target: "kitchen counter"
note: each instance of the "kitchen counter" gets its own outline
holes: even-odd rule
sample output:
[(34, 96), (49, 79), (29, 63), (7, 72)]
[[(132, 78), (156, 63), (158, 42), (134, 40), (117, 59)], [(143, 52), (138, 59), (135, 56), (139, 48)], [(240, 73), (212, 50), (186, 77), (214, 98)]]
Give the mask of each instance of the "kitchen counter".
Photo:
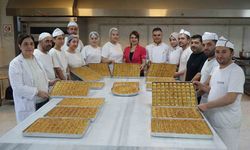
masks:
[[(110, 150), (117, 149), (121, 150), (126, 149), (151, 149), (149, 150), (163, 149), (226, 149), (224, 144), (215, 132), (216, 131), (212, 130), (214, 136), (213, 139), (197, 139), (175, 138), (165, 138), (151, 137), (150, 134), (151, 110), (151, 99), (152, 95), (151, 92), (146, 91), (145, 82), (145, 78), (135, 79), (114, 79), (106, 78), (104, 79), (106, 86), (101, 90), (91, 90), (88, 96), (91, 97), (105, 97), (105, 103), (101, 111), (96, 119), (91, 125), (84, 137), (79, 139), (56, 138), (22, 137), (22, 131), (34, 121), (38, 118), (41, 117), (56, 105), (62, 99), (52, 99), (40, 109), (8, 132), (0, 138), (0, 150), (12, 150), (16, 149), (21, 150), (74, 150), (86, 149), (94, 150), (105, 149)], [(114, 96), (110, 90), (114, 81), (140, 81), (140, 92), (138, 96), (122, 97)]]

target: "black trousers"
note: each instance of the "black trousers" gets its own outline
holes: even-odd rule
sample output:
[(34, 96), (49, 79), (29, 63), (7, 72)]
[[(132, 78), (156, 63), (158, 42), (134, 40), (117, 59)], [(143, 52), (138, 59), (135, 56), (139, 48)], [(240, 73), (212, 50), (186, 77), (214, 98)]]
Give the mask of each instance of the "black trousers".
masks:
[(49, 101), (48, 99), (44, 101), (39, 103), (36, 103), (36, 110), (38, 110), (40, 108)]

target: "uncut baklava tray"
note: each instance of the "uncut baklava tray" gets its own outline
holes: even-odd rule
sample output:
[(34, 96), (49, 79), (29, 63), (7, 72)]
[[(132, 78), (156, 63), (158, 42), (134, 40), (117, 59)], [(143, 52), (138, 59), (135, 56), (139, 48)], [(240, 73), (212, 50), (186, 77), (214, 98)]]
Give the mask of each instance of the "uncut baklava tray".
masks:
[(88, 84), (82, 81), (57, 81), (51, 90), (50, 93), (50, 97), (52, 98), (56, 98), (73, 97), (83, 97), (88, 95), (89, 88)]
[(161, 119), (163, 118), (152, 118), (151, 121), (151, 136), (161, 137), (165, 137), (184, 138), (189, 138), (208, 139), (212, 139), (213, 137), (212, 131), (211, 131), (210, 127), (206, 121), (207, 120), (201, 119), (183, 119), (177, 118), (179, 119), (167, 118)]
[(44, 118), (39, 118), (30, 125), (25, 129), (23, 131), (23, 136), (34, 137), (47, 137), (66, 138), (80, 138), (84, 136), (88, 129), (90, 124), (90, 120), (78, 118), (54, 118), (42, 117)]

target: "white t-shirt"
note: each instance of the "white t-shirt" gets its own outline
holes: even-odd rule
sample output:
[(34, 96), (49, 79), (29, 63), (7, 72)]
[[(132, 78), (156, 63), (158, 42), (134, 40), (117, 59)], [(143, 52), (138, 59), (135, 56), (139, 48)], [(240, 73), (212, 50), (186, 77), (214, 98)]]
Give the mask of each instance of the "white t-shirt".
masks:
[[(218, 62), (217, 62), (216, 58), (212, 58), (214, 59), (208, 60), (210, 61), (206, 60), (202, 68), (201, 73), (201, 77), (200, 81), (201, 83), (205, 83), (209, 77), (215, 67), (219, 66)], [(201, 99), (201, 103), (206, 103), (207, 101), (208, 94), (206, 93), (202, 95)]]
[(185, 72), (184, 74), (180, 76), (180, 81), (185, 81), (186, 72), (187, 66), (187, 62), (189, 58), (192, 53), (192, 49), (191, 51), (190, 47), (188, 47), (184, 50), (183, 50), (182, 54), (181, 54), (179, 66), (178, 72), (182, 71), (186, 71)]
[(115, 61), (117, 63), (122, 63), (123, 61), (123, 51), (121, 45), (119, 43), (115, 44), (110, 43), (112, 42), (107, 42), (102, 48), (102, 57), (107, 58), (107, 59)]
[(228, 92), (239, 93), (234, 103), (233, 103), (229, 105), (217, 108), (211, 109), (205, 112), (205, 114), (208, 118), (208, 119), (212, 126), (216, 127), (217, 128), (224, 128), (228, 129), (233, 128), (239, 128), (241, 123), (241, 108), (240, 101), (242, 96), (244, 83), (245, 81), (245, 76), (243, 71), (239, 66), (234, 63), (233, 63), (226, 67), (227, 68), (220, 69), (219, 66), (215, 68), (213, 72), (211, 73), (210, 86), (211, 88), (208, 97), (208, 102), (212, 101), (227, 94)]
[(83, 58), (86, 63), (86, 64), (93, 63), (100, 63), (101, 61), (101, 48), (99, 47), (95, 48), (90, 45), (88, 45), (84, 47), (81, 53)]
[(67, 71), (68, 63), (65, 52), (62, 50), (60, 51), (54, 48), (52, 48), (49, 52), (50, 56), (51, 55), (53, 62), (54, 68), (60, 68), (63, 72), (64, 77), (67, 78), (67, 73), (66, 75)]
[(180, 61), (180, 57), (182, 52), (182, 48), (178, 46), (177, 46), (174, 48), (170, 46), (169, 48), (169, 52), (168, 63), (170, 64), (174, 64), (178, 65)]
[(152, 43), (146, 46), (147, 56), (148, 60), (149, 60), (153, 63), (167, 63), (168, 61), (169, 50), (169, 46), (163, 42), (158, 45), (157, 45), (154, 43)]
[(54, 80), (56, 78), (55, 75), (54, 69), (53, 66), (52, 58), (49, 54), (49, 53), (46, 54), (42, 52), (38, 49), (35, 49), (34, 51), (34, 55), (39, 62), (43, 65), (43, 67), (45, 70), (49, 80)]
[(85, 63), (81, 56), (81, 53), (77, 51), (74, 52), (76, 53), (71, 53), (67, 51), (65, 52), (68, 63), (68, 65), (72, 68), (83, 67), (81, 66), (85, 65)]
[[(68, 37), (65, 37), (64, 40), (64, 45), (60, 48), (64, 51), (67, 51), (68, 49), (67, 43), (68, 39)], [(81, 52), (84, 46), (81, 40), (79, 38), (78, 47), (77, 46), (76, 51)]]
[[(40, 67), (39, 66), (35, 59), (25, 59), (25, 63), (27, 63), (30, 69), (32, 77), (33, 77), (34, 85), (39, 90), (46, 92), (48, 92), (48, 83), (47, 78)], [(44, 99), (40, 97), (36, 96), (36, 103), (39, 103), (44, 101), (46, 99)]]

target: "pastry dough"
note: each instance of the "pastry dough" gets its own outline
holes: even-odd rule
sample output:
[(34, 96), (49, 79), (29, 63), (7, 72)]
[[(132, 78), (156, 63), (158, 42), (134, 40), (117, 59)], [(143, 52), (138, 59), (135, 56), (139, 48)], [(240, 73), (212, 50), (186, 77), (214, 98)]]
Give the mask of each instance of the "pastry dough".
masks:
[(166, 119), (157, 119), (153, 118), (152, 120), (151, 118), (151, 132), (156, 133), (167, 133), (186, 134), (191, 134), (208, 135), (212, 135), (212, 133), (206, 122), (203, 120), (190, 120)]
[(51, 91), (50, 96), (87, 96), (88, 92), (88, 86), (85, 82), (81, 81), (58, 81), (54, 86)]
[(74, 117), (88, 119), (95, 118), (99, 109), (98, 107), (70, 107), (58, 106), (54, 108), (48, 112), (45, 116), (52, 117)]
[(34, 122), (27, 128), (23, 131), (26, 133), (46, 133), (63, 134), (83, 134), (86, 130), (89, 125), (89, 121), (88, 120), (73, 118), (39, 118)]
[(91, 69), (85, 66), (84, 67), (74, 68), (71, 69), (71, 72), (82, 80), (87, 81), (97, 81), (102, 79), (102, 76), (98, 73)]
[(165, 107), (152, 107), (152, 117), (155, 118), (188, 118), (199, 119), (203, 119), (202, 116), (199, 111), (195, 108), (181, 108)]
[(97, 72), (101, 75), (105, 77), (110, 77), (111, 76), (108, 64), (106, 63), (90, 63), (92, 64), (88, 64), (88, 67)]
[(99, 107), (103, 105), (105, 101), (104, 102), (104, 98), (65, 98), (57, 104), (60, 106), (71, 106), (86, 107)]
[(173, 77), (176, 71), (176, 65), (172, 64), (158, 63), (152, 63), (149, 68), (147, 75), (149, 77)]
[(115, 65), (114, 63), (114, 67), (113, 76), (116, 77), (140, 77), (140, 64), (124, 63), (116, 63)]

